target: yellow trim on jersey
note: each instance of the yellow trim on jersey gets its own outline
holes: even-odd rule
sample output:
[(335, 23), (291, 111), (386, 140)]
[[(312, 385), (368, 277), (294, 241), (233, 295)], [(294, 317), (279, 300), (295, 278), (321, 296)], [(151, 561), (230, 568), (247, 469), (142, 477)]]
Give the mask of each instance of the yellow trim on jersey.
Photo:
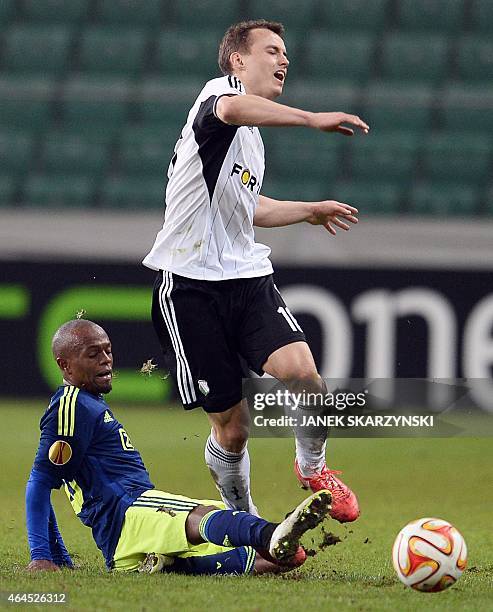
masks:
[[(75, 480), (73, 480), (68, 483), (65, 482), (64, 486), (65, 492), (76, 515), (80, 514), (84, 500), (82, 490)], [(72, 493), (69, 489), (69, 485), (74, 492)]]
[(60, 399), (58, 415), (58, 434), (65, 436), (74, 436), (75, 418), (75, 412), (77, 397), (79, 392), (79, 388), (72, 386), (66, 386), (62, 396)]

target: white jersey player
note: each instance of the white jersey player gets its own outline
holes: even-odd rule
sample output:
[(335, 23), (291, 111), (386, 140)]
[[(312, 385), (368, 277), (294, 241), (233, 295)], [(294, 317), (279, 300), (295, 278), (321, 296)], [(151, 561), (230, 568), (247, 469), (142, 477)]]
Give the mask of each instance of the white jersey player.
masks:
[[(258, 127), (267, 126), (299, 126), (352, 135), (349, 123), (367, 133), (369, 128), (359, 117), (342, 113), (312, 113), (273, 102), (282, 92), (289, 64), (283, 39), (284, 28), (280, 23), (257, 20), (232, 25), (226, 33), (219, 48), (219, 64), (225, 76), (208, 81), (191, 108), (168, 171), (165, 222), (143, 264), (158, 271), (152, 306), (153, 322), (185, 410), (201, 407), (207, 412), (212, 428), (205, 450), (206, 462), (225, 503), (232, 508), (256, 512), (250, 493), (250, 463), (247, 446), (249, 415), (241, 389), (244, 364), (260, 375), (267, 373), (284, 382), (292, 392), (324, 393), (325, 389), (302, 330), (274, 285), (268, 247), (255, 242), (253, 226), (274, 227), (303, 222), (320, 225), (335, 235), (335, 226), (347, 231), (357, 220), (355, 207), (331, 200), (316, 202), (278, 201), (261, 194), (264, 171), (264, 150)], [(342, 522), (355, 520), (360, 514), (356, 495), (325, 465), (326, 428), (315, 429), (309, 438), (296, 434), (295, 472), (302, 486), (314, 490), (329, 489), (332, 493), (332, 517)]]

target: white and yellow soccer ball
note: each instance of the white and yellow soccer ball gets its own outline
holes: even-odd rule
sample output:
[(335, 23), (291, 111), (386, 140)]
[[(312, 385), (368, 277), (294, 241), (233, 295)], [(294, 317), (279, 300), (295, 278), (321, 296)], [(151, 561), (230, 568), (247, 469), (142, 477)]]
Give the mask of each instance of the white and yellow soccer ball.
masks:
[(457, 529), (445, 520), (434, 518), (423, 518), (409, 523), (400, 531), (395, 540), (392, 554), (394, 568), (400, 580), (406, 585), (420, 591), (429, 592), (436, 592), (444, 590), (456, 582), (461, 575), (466, 566), (467, 558), (467, 547), (464, 539)]

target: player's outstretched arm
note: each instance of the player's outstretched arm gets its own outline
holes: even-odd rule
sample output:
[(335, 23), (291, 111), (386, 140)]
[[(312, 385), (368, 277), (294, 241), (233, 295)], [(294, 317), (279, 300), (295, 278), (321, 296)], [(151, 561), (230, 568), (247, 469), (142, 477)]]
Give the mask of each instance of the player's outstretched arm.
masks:
[(327, 132), (337, 132), (347, 135), (353, 135), (354, 131), (351, 127), (345, 126), (345, 124), (361, 129), (364, 133), (368, 133), (370, 127), (357, 116), (341, 112), (311, 112), (277, 103), (259, 96), (247, 94), (234, 96), (222, 96), (218, 101), (216, 107), (216, 114), (225, 124), (240, 125), (283, 127), (307, 127)]
[(335, 201), (329, 200), (317, 202), (281, 201), (261, 195), (254, 217), (254, 225), (260, 227), (278, 227), (290, 225), (302, 222), (307, 222), (314, 225), (323, 225), (331, 234), (336, 235), (336, 227), (346, 231), (350, 230), (350, 225), (358, 222), (357, 216), (358, 210), (350, 205)]

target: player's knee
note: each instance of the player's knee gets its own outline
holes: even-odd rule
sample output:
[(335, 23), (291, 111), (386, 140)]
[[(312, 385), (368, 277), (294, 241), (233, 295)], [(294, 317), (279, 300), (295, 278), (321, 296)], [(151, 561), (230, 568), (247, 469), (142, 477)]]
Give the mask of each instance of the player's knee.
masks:
[(239, 423), (233, 423), (229, 422), (226, 426), (214, 428), (214, 434), (217, 441), (224, 450), (235, 453), (239, 453), (244, 449), (248, 439), (249, 432), (249, 428), (247, 424)]
[(205, 515), (215, 510), (219, 510), (220, 508), (213, 506), (198, 505), (188, 514), (185, 526), (186, 539), (192, 544), (198, 544), (204, 541), (199, 531), (200, 522)]
[(307, 392), (316, 392), (320, 391), (322, 384), (321, 378), (317, 371), (317, 369), (309, 364), (305, 365), (300, 365), (286, 372), (286, 377), (283, 379), (286, 383), (290, 391), (300, 393), (304, 391)]

